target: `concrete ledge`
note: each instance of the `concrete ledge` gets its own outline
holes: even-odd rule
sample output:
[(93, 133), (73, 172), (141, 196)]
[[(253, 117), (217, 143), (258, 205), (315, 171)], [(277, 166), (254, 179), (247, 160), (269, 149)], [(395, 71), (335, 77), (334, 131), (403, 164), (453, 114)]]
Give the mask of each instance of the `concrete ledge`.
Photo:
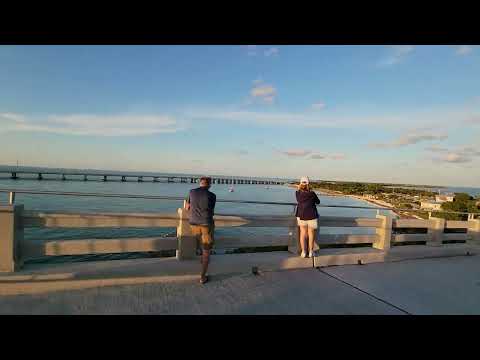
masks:
[(397, 246), (392, 248), (386, 255), (385, 260), (388, 262), (417, 259), (441, 257), (462, 256), (467, 255), (467, 251), (471, 255), (480, 254), (480, 246), (465, 244), (445, 244), (436, 247), (421, 245), (417, 245)]
[(417, 245), (397, 246), (393, 247), (388, 251), (383, 251), (371, 248), (353, 248), (331, 249), (325, 249), (318, 251), (314, 259), (314, 267), (321, 267), (339, 265), (347, 265), (358, 264), (359, 260), (363, 264), (381, 262), (390, 262), (408, 260), (443, 257), (474, 255), (480, 254), (480, 246), (468, 244), (444, 244), (436, 247), (425, 245)]
[[(12, 295), (45, 293), (49, 292), (110, 286), (189, 281), (197, 282), (201, 267), (199, 259), (179, 261), (175, 258), (160, 258), (158, 259), (139, 259), (97, 262), (89, 262), (51, 265), (47, 264), (37, 265), (27, 265), (19, 272), (0, 276), (0, 295)], [(237, 254), (225, 255), (212, 255), (208, 273), (215, 276), (239, 273), (251, 273), (252, 267), (257, 267), (259, 271), (276, 271), (280, 270), (313, 268), (313, 260), (300, 258), (287, 252), (274, 252), (270, 253)]]
[(359, 260), (363, 264), (378, 262), (384, 262), (386, 252), (376, 249), (364, 247), (360, 248), (351, 248), (329, 249), (321, 249), (314, 258), (314, 267), (321, 267), (339, 265), (347, 265), (358, 264)]

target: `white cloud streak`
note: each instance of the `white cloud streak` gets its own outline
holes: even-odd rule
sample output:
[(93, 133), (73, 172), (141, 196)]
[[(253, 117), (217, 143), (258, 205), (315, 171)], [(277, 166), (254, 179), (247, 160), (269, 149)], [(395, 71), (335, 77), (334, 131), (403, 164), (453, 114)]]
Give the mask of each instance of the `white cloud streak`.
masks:
[(311, 107), (316, 110), (320, 110), (325, 108), (326, 104), (322, 102), (318, 102), (313, 104), (312, 105)]
[(473, 52), (473, 47), (468, 45), (461, 45), (456, 47), (456, 51), (455, 52), (457, 55), (464, 56), (468, 55)]
[(266, 49), (264, 52), (264, 56), (268, 57), (273, 56), (277, 56), (279, 53), (279, 49), (275, 47), (271, 47), (273, 48)]
[(280, 153), (289, 157), (296, 158), (305, 158), (315, 160), (329, 159), (330, 160), (346, 160), (346, 155), (342, 153), (324, 154), (305, 149), (290, 149), (288, 150), (276, 150), (276, 152)]
[(0, 132), (12, 131), (17, 132), (35, 132), (85, 136), (140, 136), (164, 133), (174, 133), (183, 129), (174, 118), (169, 116), (149, 115), (98, 115), (84, 114), (62, 115), (50, 115), (43, 119), (39, 118), (34, 119), (18, 114), (5, 114), (0, 114)]
[(312, 151), (308, 150), (304, 150), (297, 149), (293, 150), (279, 151), (281, 153), (290, 157), (304, 157), (312, 153)]
[(467, 163), (472, 161), (476, 158), (480, 158), (480, 150), (472, 146), (466, 146), (455, 149), (450, 149), (437, 146), (426, 147), (426, 150), (434, 153), (441, 154), (440, 156), (435, 156), (431, 159), (435, 162), (456, 163)]
[(380, 59), (379, 66), (390, 66), (398, 64), (402, 62), (414, 51), (415, 47), (411, 45), (394, 45), (389, 47), (389, 55), (381, 60)]
[(407, 146), (416, 144), (420, 142), (429, 141), (441, 141), (447, 139), (448, 135), (444, 134), (440, 134), (414, 133), (410, 133), (405, 135), (400, 136), (399, 138), (388, 143), (373, 143), (369, 144), (369, 147), (374, 148), (395, 148)]
[(257, 46), (255, 45), (246, 45), (245, 47), (248, 56), (256, 56), (257, 54)]
[(277, 96), (277, 91), (275, 87), (269, 84), (264, 83), (262, 80), (254, 80), (254, 85), (250, 92), (250, 96), (254, 99), (256, 99), (263, 103), (268, 104), (272, 104), (275, 100), (276, 94)]

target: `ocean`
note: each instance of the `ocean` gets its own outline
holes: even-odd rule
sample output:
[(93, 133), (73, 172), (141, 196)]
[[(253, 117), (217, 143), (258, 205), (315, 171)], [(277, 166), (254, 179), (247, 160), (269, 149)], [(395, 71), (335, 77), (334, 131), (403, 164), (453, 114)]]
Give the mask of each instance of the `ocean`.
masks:
[[(128, 182), (112, 181), (107, 182), (90, 180), (85, 182), (80, 179), (63, 181), (46, 177), (41, 181), (34, 179), (11, 180), (7, 174), (0, 174), (0, 189), (27, 189), (66, 192), (90, 192), (185, 197), (191, 189), (199, 185), (190, 183), (138, 182), (133, 180)], [(16, 194), (16, 204), (23, 204), (26, 210), (84, 212), (115, 212), (124, 213), (175, 212), (183, 205), (183, 201), (82, 197)], [(90, 238), (117, 238), (167, 236), (175, 234), (175, 228), (121, 229), (39, 229), (25, 229), (25, 239), (34, 241), (38, 239), (59, 240), (68, 240)], [(249, 200), (271, 202), (295, 202), (294, 189), (285, 185), (270, 185), (267, 189), (266, 185), (234, 185), (235, 192), (227, 191), (231, 185), (223, 184), (213, 184), (210, 190), (216, 193), (218, 199)], [(294, 210), (293, 206), (223, 203), (217, 203), (215, 212), (219, 214), (260, 215), (285, 215), (292, 214)], [(239, 235), (272, 234), (288, 234), (288, 228), (245, 228), (220, 228), (216, 230), (216, 237)], [(375, 217), (376, 210), (319, 207), (320, 215), (329, 216), (362, 217)], [(320, 196), (321, 205), (374, 206), (366, 202), (350, 198)], [(373, 229), (335, 228), (321, 228), (319, 233), (350, 233), (363, 234), (372, 233)], [(8, 195), (0, 192), (0, 204), (6, 204)], [(480, 194), (480, 189), (470, 189), (472, 194)], [(173, 176), (181, 174), (168, 174)]]

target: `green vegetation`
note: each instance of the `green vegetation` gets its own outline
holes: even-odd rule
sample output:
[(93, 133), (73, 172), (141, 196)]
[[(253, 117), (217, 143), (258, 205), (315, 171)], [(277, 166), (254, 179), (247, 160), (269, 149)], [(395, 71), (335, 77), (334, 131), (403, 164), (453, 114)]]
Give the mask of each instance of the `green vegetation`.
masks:
[[(360, 183), (358, 182), (336, 182), (320, 181), (311, 183), (311, 188), (326, 191), (336, 192), (347, 195), (353, 195), (362, 196), (369, 195), (374, 197), (374, 199), (381, 200), (390, 204), (395, 208), (400, 209), (409, 209), (408, 213), (412, 214), (428, 220), (428, 211), (419, 211), (420, 203), (422, 201), (434, 199), (437, 193), (426, 189), (393, 187), (387, 184)], [(465, 193), (456, 193), (454, 202), (446, 202), (442, 204), (442, 211), (448, 211), (470, 213), (480, 213), (480, 208), (477, 203), (480, 205), (480, 196), (475, 199), (471, 196)], [(467, 220), (468, 215), (460, 214), (444, 213), (432, 211), (432, 215), (450, 220)]]
[(332, 191), (338, 191), (350, 195), (376, 195), (384, 193), (385, 194), (399, 194), (415, 196), (435, 196), (434, 192), (416, 189), (396, 188), (387, 187), (382, 184), (360, 183), (334, 182), (316, 182), (311, 184), (312, 189), (324, 189)]
[[(446, 211), (463, 212), (472, 213), (476, 213), (480, 212), (480, 210), (476, 203), (479, 200), (475, 200), (472, 196), (464, 193), (456, 193), (454, 202), (446, 202), (442, 204), (442, 210)], [(441, 213), (435, 213), (436, 217), (444, 218), (448, 220), (467, 220), (468, 216), (463, 214)]]

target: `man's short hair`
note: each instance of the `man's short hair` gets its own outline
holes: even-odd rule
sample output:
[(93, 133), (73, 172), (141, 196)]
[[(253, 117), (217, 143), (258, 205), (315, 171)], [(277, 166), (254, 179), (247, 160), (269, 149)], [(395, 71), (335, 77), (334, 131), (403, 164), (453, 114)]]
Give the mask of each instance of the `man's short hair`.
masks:
[(200, 183), (204, 182), (202, 181), (206, 182), (207, 185), (211, 185), (211, 177), (201, 177), (200, 179)]

